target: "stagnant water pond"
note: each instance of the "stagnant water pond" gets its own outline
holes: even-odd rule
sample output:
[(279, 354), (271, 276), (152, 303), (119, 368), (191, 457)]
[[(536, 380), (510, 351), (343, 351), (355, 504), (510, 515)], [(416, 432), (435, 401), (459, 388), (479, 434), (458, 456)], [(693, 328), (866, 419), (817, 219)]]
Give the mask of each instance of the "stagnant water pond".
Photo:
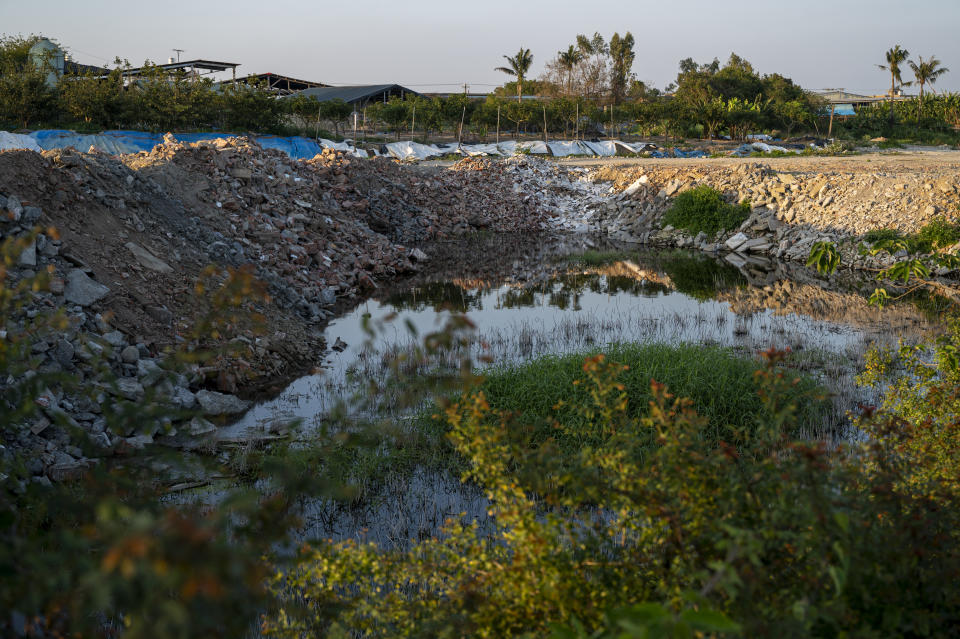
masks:
[[(859, 389), (853, 381), (873, 343), (918, 342), (938, 331), (937, 322), (913, 306), (904, 305), (879, 311), (867, 305), (864, 293), (874, 286), (869, 280), (826, 281), (804, 268), (755, 260), (744, 267), (695, 253), (602, 246), (585, 237), (544, 244), (491, 238), (464, 246), (447, 246), (448, 259), (433, 266), (433, 273), (372, 297), (330, 323), (326, 331), (328, 344), (335, 347), (316, 372), (295, 381), (278, 396), (255, 406), (239, 421), (219, 432), (224, 439), (256, 439), (276, 430), (278, 421), (299, 420), (301, 433), (323, 429), (333, 408), (392, 415), (395, 420), (407, 419), (385, 392), (377, 409), (351, 407), (349, 398), (362, 384), (386, 382), (392, 359), (415, 348), (426, 333), (440, 329), (453, 314), (465, 313), (476, 326), (469, 343), (448, 355), (451, 364), (463, 356), (488, 359), (492, 366), (520, 363), (545, 355), (588, 351), (616, 342), (681, 343), (728, 346), (749, 357), (771, 347), (792, 349), (792, 366), (817, 378), (831, 393), (832, 407), (816, 437), (852, 437), (844, 414), (859, 403), (875, 401), (879, 389)], [(446, 519), (464, 514), (487, 525), (487, 503), (481, 491), (440, 470), (421, 468), (349, 505), (321, 499), (307, 505), (303, 538), (363, 538), (391, 548), (436, 532)]]

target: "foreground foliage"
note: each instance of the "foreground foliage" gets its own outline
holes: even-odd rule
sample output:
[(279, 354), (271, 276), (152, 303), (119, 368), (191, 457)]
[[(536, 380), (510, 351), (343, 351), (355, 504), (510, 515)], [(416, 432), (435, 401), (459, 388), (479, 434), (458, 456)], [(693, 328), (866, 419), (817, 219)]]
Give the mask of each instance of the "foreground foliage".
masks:
[[(557, 435), (532, 449), (515, 415), (494, 409), (482, 389), (471, 392), (446, 410), (454, 446), (470, 463), (464, 478), (484, 486), (498, 530), (494, 536), (480, 535), (476, 523), (452, 519), (442, 535), (392, 552), (354, 541), (304, 546), (297, 567), (279, 572), (273, 585), (285, 607), (265, 619), (264, 632), (271, 636), (440, 636), (521, 636), (664, 636), (664, 627), (677, 635), (734, 632), (747, 636), (946, 636), (960, 620), (960, 558), (957, 547), (956, 487), (922, 470), (932, 449), (925, 437), (931, 423), (908, 428), (893, 414), (861, 421), (871, 438), (864, 444), (831, 450), (822, 443), (797, 441), (784, 434), (795, 421), (799, 402), (782, 402), (796, 382), (774, 366), (782, 354), (769, 352), (770, 367), (757, 375), (768, 417), (739, 434), (738, 443), (704, 436), (710, 423), (657, 382), (652, 382), (649, 414), (636, 418), (621, 379), (625, 367), (598, 355), (585, 360), (582, 380), (593, 401), (579, 408), (583, 420), (557, 420)], [(584, 445), (573, 450), (558, 443), (564, 438), (578, 438)]]

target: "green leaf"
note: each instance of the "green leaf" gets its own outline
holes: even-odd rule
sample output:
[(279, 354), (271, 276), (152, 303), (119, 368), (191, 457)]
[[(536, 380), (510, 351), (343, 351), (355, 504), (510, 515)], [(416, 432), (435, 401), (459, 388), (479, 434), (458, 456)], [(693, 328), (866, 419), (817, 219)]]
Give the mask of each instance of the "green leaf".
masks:
[(723, 613), (711, 610), (686, 610), (681, 613), (680, 617), (689, 624), (693, 629), (706, 632), (738, 632), (740, 629), (740, 625), (726, 617)]
[(811, 248), (806, 264), (807, 266), (816, 268), (819, 273), (824, 274), (830, 274), (836, 271), (841, 262), (839, 253), (834, 242), (822, 241), (814, 244)]

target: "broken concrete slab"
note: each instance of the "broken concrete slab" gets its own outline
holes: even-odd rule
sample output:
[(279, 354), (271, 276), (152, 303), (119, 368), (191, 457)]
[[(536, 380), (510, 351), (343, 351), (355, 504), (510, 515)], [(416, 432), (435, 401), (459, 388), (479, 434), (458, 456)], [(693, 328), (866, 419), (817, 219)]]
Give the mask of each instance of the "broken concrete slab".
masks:
[(133, 242), (129, 242), (124, 245), (134, 256), (139, 263), (146, 268), (158, 272), (165, 273), (172, 272), (173, 269), (166, 263), (155, 256), (147, 250)]

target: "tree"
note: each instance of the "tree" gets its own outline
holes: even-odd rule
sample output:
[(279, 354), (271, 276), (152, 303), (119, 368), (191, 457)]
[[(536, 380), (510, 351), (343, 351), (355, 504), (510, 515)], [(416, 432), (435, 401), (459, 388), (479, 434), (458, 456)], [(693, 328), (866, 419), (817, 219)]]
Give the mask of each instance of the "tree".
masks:
[(909, 53), (906, 49), (902, 49), (898, 43), (896, 46), (888, 50), (885, 55), (887, 63), (886, 65), (876, 65), (881, 69), (889, 71), (891, 75), (890, 102), (889, 123), (892, 128), (894, 123), (894, 97), (898, 83), (902, 85), (901, 72), (900, 65), (908, 60)]
[(12, 36), (0, 38), (0, 122), (7, 122), (26, 128), (33, 122), (49, 118), (53, 113), (56, 99), (54, 93), (46, 83), (46, 73), (31, 62), (28, 51), (40, 39), (38, 35), (28, 37)]
[(568, 95), (572, 94), (572, 77), (574, 68), (584, 59), (583, 53), (572, 45), (570, 45), (567, 50), (558, 52), (558, 60), (561, 67), (567, 74), (567, 80), (566, 91)]
[(583, 94), (592, 99), (600, 99), (606, 90), (607, 72), (607, 58), (610, 51), (604, 39), (600, 34), (595, 32), (591, 39), (581, 34), (577, 36), (577, 49), (585, 56), (582, 64), (580, 82)]
[(354, 106), (338, 98), (337, 99), (321, 102), (319, 111), (322, 117), (327, 120), (333, 122), (335, 134), (339, 135), (340, 125), (345, 125), (354, 111)]
[(926, 61), (920, 56), (918, 64), (910, 59), (909, 64), (913, 72), (919, 87), (918, 118), (918, 128), (922, 114), (925, 84), (935, 84), (938, 78), (948, 72), (949, 69), (941, 66), (941, 62), (933, 55)]
[(533, 61), (533, 57), (529, 49), (524, 49), (522, 46), (515, 56), (502, 56), (506, 59), (509, 66), (505, 67), (498, 67), (494, 69), (516, 78), (517, 86), (517, 98), (519, 102), (522, 98), (522, 89), (524, 81)]
[(91, 73), (75, 76), (64, 76), (60, 81), (58, 87), (60, 108), (74, 118), (105, 128), (113, 128), (118, 126), (124, 110), (124, 102), (125, 94), (119, 69), (115, 69), (108, 78), (98, 78)]
[(619, 104), (623, 99), (626, 93), (628, 83), (632, 75), (631, 69), (635, 59), (634, 44), (634, 38), (630, 32), (626, 32), (622, 39), (618, 33), (614, 33), (611, 39), (609, 49), (612, 62), (610, 83), (611, 95), (614, 104)]

